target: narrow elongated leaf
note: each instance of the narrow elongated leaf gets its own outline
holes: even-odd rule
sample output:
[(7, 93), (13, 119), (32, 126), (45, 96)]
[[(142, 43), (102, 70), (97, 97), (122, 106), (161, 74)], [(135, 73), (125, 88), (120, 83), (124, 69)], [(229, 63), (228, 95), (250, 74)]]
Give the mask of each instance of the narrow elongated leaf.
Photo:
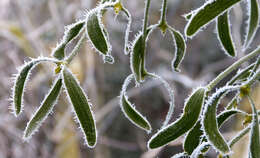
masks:
[(85, 24), (85, 21), (79, 21), (75, 23), (70, 25), (65, 28), (66, 30), (65, 32), (62, 40), (56, 47), (52, 52), (52, 56), (60, 60), (64, 59), (65, 55), (65, 49), (67, 44), (69, 43), (79, 35)]
[(149, 133), (151, 130), (152, 129), (150, 124), (146, 118), (139, 112), (134, 108), (134, 105), (133, 105), (129, 102), (125, 93), (126, 93), (126, 89), (129, 84), (130, 83), (132, 78), (134, 78), (134, 77), (131, 73), (125, 80), (123, 85), (122, 90), (120, 97), (120, 105), (121, 109), (126, 117), (127, 118), (135, 125), (140, 128), (147, 131)]
[(76, 114), (76, 117), (84, 134), (86, 138), (85, 140), (89, 147), (94, 147), (96, 143), (97, 137), (96, 125), (94, 120), (92, 111), (91, 110), (90, 104), (87, 97), (74, 76), (69, 70), (65, 67), (63, 71), (63, 82), (68, 96)]
[(248, 97), (252, 108), (252, 112), (253, 116), (251, 128), (250, 141), (249, 149), (250, 148), (249, 154), (251, 158), (259, 158), (260, 156), (260, 140), (259, 131), (258, 118), (258, 114), (254, 103), (251, 97)]
[(24, 88), (28, 79), (30, 72), (35, 66), (41, 62), (46, 61), (55, 62), (55, 60), (48, 58), (36, 58), (38, 59), (33, 59), (29, 62), (25, 64), (20, 68), (19, 67), (19, 71), (15, 78), (15, 82), (14, 84), (12, 97), (13, 105), (13, 111), (16, 117), (17, 116), (20, 114), (20, 113), (23, 107), (23, 95), (25, 90)]
[(188, 24), (186, 26), (185, 30), (185, 34), (188, 36), (192, 36), (200, 30), (200, 28), (204, 26), (215, 19), (218, 16), (222, 14), (227, 10), (237, 3), (241, 1), (239, 0), (209, 0), (211, 1), (207, 1), (203, 6), (192, 12), (192, 16), (189, 20)]
[(177, 71), (178, 72), (180, 71), (179, 68), (178, 68), (182, 60), (183, 60), (186, 53), (186, 44), (184, 39), (182, 35), (179, 31), (177, 31), (172, 28), (170, 28), (171, 33), (173, 38), (174, 38), (175, 46), (175, 58), (172, 62), (172, 66), (173, 70)]
[[(196, 124), (188, 133), (185, 138), (184, 143), (184, 151), (188, 153), (189, 155), (193, 152), (203, 139), (205, 140), (205, 137), (201, 137), (203, 136), (203, 131), (201, 129), (201, 120), (196, 123)], [(232, 116), (236, 114), (243, 113), (242, 111), (233, 109), (235, 110), (227, 110), (221, 113), (217, 116), (217, 121), (219, 129), (220, 128), (222, 124)]]
[(36, 131), (51, 112), (53, 108), (57, 101), (59, 95), (61, 91), (62, 83), (62, 79), (60, 78), (58, 78), (55, 82), (50, 91), (46, 96), (39, 108), (28, 123), (26, 128), (24, 132), (24, 138), (25, 140), (31, 137), (35, 131)]
[(253, 39), (257, 31), (257, 30), (259, 23), (259, 5), (257, 0), (248, 0), (247, 5), (250, 5), (248, 6), (249, 12), (248, 10), (249, 14), (249, 20), (247, 30), (246, 39), (244, 45), (244, 49), (245, 49), (249, 46)]
[(229, 11), (227, 11), (222, 15), (221, 15), (217, 18), (217, 22), (216, 24), (217, 28), (217, 32), (218, 38), (226, 54), (233, 57), (236, 56), (236, 52), (234, 46), (233, 40), (231, 34), (229, 20)]
[(152, 137), (149, 141), (148, 144), (148, 148), (152, 149), (160, 147), (165, 145), (174, 140), (185, 133), (194, 126), (197, 121), (201, 111), (202, 106), (204, 101), (205, 93), (205, 88), (198, 88), (198, 89), (194, 91), (185, 104), (184, 111), (183, 115), (176, 121), (170, 124), (164, 128), (160, 130), (154, 135)]
[[(113, 59), (111, 55), (110, 56), (111, 50), (111, 46), (108, 39), (108, 34), (106, 30), (101, 21), (101, 14), (98, 10), (94, 10), (90, 12), (89, 11), (87, 18), (87, 34), (89, 38), (89, 39), (93, 46), (104, 58), (103, 58), (105, 62), (107, 62), (113, 63)], [(110, 58), (108, 61), (108, 57)], [(112, 62), (111, 61), (112, 59)]]

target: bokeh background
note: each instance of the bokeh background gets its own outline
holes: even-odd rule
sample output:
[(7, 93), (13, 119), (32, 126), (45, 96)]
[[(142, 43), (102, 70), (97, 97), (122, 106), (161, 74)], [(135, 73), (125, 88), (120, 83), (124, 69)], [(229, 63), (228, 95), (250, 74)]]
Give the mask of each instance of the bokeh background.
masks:
[[(30, 59), (40, 55), (49, 56), (51, 51), (62, 37), (64, 30), (64, 26), (72, 23), (78, 19), (84, 18), (86, 11), (96, 6), (98, 0), (0, 0), (0, 158), (138, 158), (167, 158), (182, 151), (182, 145), (183, 137), (160, 149), (148, 151), (145, 143), (152, 136), (137, 128), (124, 117), (119, 107), (118, 99), (123, 81), (130, 74), (129, 57), (124, 55), (123, 50), (124, 31), (128, 20), (122, 15), (115, 16), (114, 11), (108, 11), (103, 19), (108, 31), (113, 48), (112, 53), (116, 62), (112, 65), (103, 63), (102, 59), (91, 47), (89, 43), (84, 44), (78, 56), (74, 59), (70, 68), (77, 76), (92, 102), (98, 129), (98, 143), (94, 149), (90, 149), (85, 145), (77, 125), (74, 121), (70, 106), (64, 94), (62, 94), (53, 112), (42, 125), (37, 133), (27, 143), (22, 140), (23, 131), (30, 118), (37, 108), (47, 92), (54, 78), (53, 70), (55, 65), (43, 64), (39, 66), (33, 71), (24, 96), (24, 111), (18, 118), (14, 117), (9, 111), (11, 90), (13, 83), (12, 76), (17, 72), (17, 68)], [(187, 54), (181, 66), (181, 73), (176, 73), (171, 70), (170, 63), (174, 56), (174, 46), (172, 38), (168, 33), (163, 37), (158, 29), (150, 37), (147, 50), (147, 69), (160, 75), (168, 81), (174, 90), (176, 108), (172, 121), (176, 120), (181, 114), (184, 101), (194, 88), (205, 85), (224, 69), (234, 62), (237, 58), (227, 57), (221, 49), (215, 33), (215, 23), (213, 22), (195, 37), (187, 40)], [(130, 99), (152, 124), (154, 134), (160, 128), (168, 109), (168, 102), (169, 98), (167, 92), (159, 82), (148, 79), (140, 88), (130, 87), (128, 93)], [(238, 58), (244, 55), (257, 46), (260, 40), (260, 35), (258, 31), (249, 51), (243, 52), (241, 48), (245, 32), (246, 11), (244, 2), (240, 5), (235, 5), (231, 12), (232, 33), (238, 52)], [(204, 1), (200, 0), (193, 1), (169, 0), (167, 18), (170, 25), (183, 33), (186, 22), (182, 15), (202, 5)], [(132, 40), (137, 32), (141, 29), (143, 16), (144, 0), (123, 0), (124, 5), (131, 12), (133, 19), (133, 23), (131, 27), (130, 39)], [(221, 130), (228, 140), (242, 127), (240, 117), (233, 117)], [(161, 1), (152, 0), (150, 12), (149, 24), (155, 24), (160, 18)], [(232, 157), (247, 157), (247, 137), (233, 148), (236, 153)], [(260, 89), (255, 86), (253, 94), (255, 101), (259, 109), (260, 101)], [(250, 107), (246, 101), (242, 101), (240, 107), (250, 113)], [(220, 106), (220, 111), (227, 103), (230, 98), (225, 98)], [(216, 157), (215, 151), (210, 151), (207, 157)], [(72, 48), (68, 47), (68, 54)]]

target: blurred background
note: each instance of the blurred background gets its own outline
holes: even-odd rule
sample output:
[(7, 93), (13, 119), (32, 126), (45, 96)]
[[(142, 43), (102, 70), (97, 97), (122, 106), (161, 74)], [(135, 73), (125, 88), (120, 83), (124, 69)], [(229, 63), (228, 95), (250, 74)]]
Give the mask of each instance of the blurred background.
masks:
[[(98, 143), (94, 149), (90, 149), (85, 145), (77, 125), (74, 121), (72, 112), (64, 93), (60, 96), (59, 101), (53, 112), (42, 125), (37, 133), (27, 142), (22, 141), (23, 131), (30, 118), (37, 108), (47, 92), (54, 78), (53, 70), (55, 65), (43, 64), (34, 69), (27, 85), (24, 97), (24, 111), (18, 118), (14, 117), (9, 111), (11, 90), (13, 85), (12, 76), (17, 72), (17, 68), (30, 59), (40, 55), (49, 56), (51, 51), (63, 36), (64, 26), (72, 23), (78, 19), (84, 18), (86, 11), (96, 6), (98, 0), (0, 0), (0, 7), (0, 141), (0, 158), (127, 158), (167, 158), (182, 151), (182, 145), (183, 137), (160, 149), (148, 151), (145, 144), (149, 139), (161, 126), (168, 109), (168, 102), (169, 98), (167, 92), (161, 84), (155, 80), (147, 80), (140, 88), (130, 87), (128, 91), (130, 101), (134, 103), (139, 111), (144, 114), (152, 124), (153, 129), (152, 133), (148, 134), (137, 128), (123, 116), (118, 103), (118, 99), (123, 81), (130, 74), (129, 57), (124, 55), (123, 50), (124, 31), (128, 20), (122, 15), (115, 16), (114, 11), (108, 11), (103, 19), (108, 31), (113, 48), (112, 54), (115, 58), (114, 65), (104, 64), (102, 58), (92, 49), (90, 44), (86, 42), (78, 55), (73, 61), (70, 68), (77, 76), (82, 86), (92, 102), (98, 129)], [(158, 29), (150, 37), (147, 50), (147, 69), (160, 75), (169, 82), (174, 91), (176, 107), (172, 121), (176, 120), (181, 114), (185, 100), (194, 88), (205, 85), (224, 69), (234, 62), (236, 58), (227, 57), (221, 49), (215, 33), (215, 23), (213, 22), (202, 32), (192, 39), (187, 40), (187, 54), (180, 68), (182, 73), (172, 72), (170, 64), (174, 56), (174, 43), (168, 32), (164, 37)], [(260, 35), (258, 31), (250, 49), (246, 52), (241, 51), (245, 31), (246, 11), (245, 3), (235, 6), (231, 12), (232, 33), (238, 52), (238, 58), (244, 55), (259, 45)], [(167, 16), (168, 23), (182, 33), (186, 23), (182, 15), (202, 5), (204, 1), (200, 0), (193, 1), (169, 0)], [(130, 39), (132, 40), (137, 32), (141, 29), (143, 16), (144, 0), (135, 0), (129, 1), (123, 0), (123, 4), (132, 13), (133, 23), (131, 28)], [(221, 130), (229, 140), (239, 129), (243, 128), (240, 117), (234, 117), (225, 124)], [(152, 0), (150, 12), (149, 24), (156, 24), (160, 17), (161, 1)], [(233, 157), (247, 157), (247, 137), (239, 144), (235, 145)], [(253, 93), (256, 105), (260, 106), (260, 89), (256, 86)], [(250, 113), (250, 107), (246, 101), (242, 101), (240, 107)], [(230, 98), (225, 98), (220, 106), (220, 111), (227, 103)], [(216, 157), (216, 153), (211, 149), (207, 157)], [(72, 49), (68, 47), (67, 54)], [(223, 86), (224, 82), (218, 85)]]

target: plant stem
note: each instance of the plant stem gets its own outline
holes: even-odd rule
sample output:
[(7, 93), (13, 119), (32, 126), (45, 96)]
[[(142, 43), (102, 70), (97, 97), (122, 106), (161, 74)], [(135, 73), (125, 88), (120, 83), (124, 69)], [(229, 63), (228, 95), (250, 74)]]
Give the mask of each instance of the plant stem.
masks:
[(241, 64), (253, 57), (260, 54), (260, 46), (258, 47), (253, 51), (247, 55), (241, 58), (221, 73), (212, 81), (207, 85), (208, 91), (212, 90), (220, 81), (234, 70), (238, 68)]
[(163, 0), (161, 13), (161, 17), (159, 23), (159, 24), (166, 23), (166, 19), (167, 5), (167, 0)]
[(73, 49), (71, 53), (67, 59), (65, 60), (68, 65), (78, 53), (83, 42), (85, 41), (86, 37), (85, 33), (83, 31), (83, 35), (82, 33), (81, 37), (74, 48)]
[(143, 40), (145, 41), (146, 40), (147, 32), (147, 27), (149, 14), (150, 2), (152, 0), (146, 0), (145, 5), (144, 19), (143, 26), (143, 38), (144, 36)]

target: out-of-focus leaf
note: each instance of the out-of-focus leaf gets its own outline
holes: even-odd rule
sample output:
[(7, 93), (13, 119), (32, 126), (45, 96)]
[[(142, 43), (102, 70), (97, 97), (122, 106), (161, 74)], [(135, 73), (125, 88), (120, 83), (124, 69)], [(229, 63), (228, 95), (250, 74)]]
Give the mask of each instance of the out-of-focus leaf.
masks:
[(62, 83), (62, 79), (59, 77), (55, 82), (50, 91), (46, 96), (41, 105), (37, 111), (28, 123), (26, 128), (24, 132), (24, 138), (25, 140), (31, 137), (40, 126), (47, 117), (51, 112), (53, 108), (57, 101), (59, 95), (61, 91)]
[(152, 137), (149, 141), (148, 144), (148, 148), (152, 149), (160, 147), (165, 145), (174, 140), (185, 133), (194, 126), (194, 125), (197, 121), (201, 111), (202, 106), (204, 101), (205, 93), (205, 88), (201, 87), (194, 91), (185, 104), (184, 111), (183, 115), (176, 121), (170, 124), (164, 128), (160, 130), (154, 135)]
[(93, 148), (96, 144), (97, 136), (96, 125), (94, 119), (93, 114), (91, 110), (90, 104), (87, 97), (76, 79), (70, 71), (65, 67), (64, 68), (62, 75), (63, 73), (63, 82), (68, 96), (72, 105), (73, 105), (77, 120), (78, 120), (81, 128), (86, 138), (85, 140), (89, 147)]

